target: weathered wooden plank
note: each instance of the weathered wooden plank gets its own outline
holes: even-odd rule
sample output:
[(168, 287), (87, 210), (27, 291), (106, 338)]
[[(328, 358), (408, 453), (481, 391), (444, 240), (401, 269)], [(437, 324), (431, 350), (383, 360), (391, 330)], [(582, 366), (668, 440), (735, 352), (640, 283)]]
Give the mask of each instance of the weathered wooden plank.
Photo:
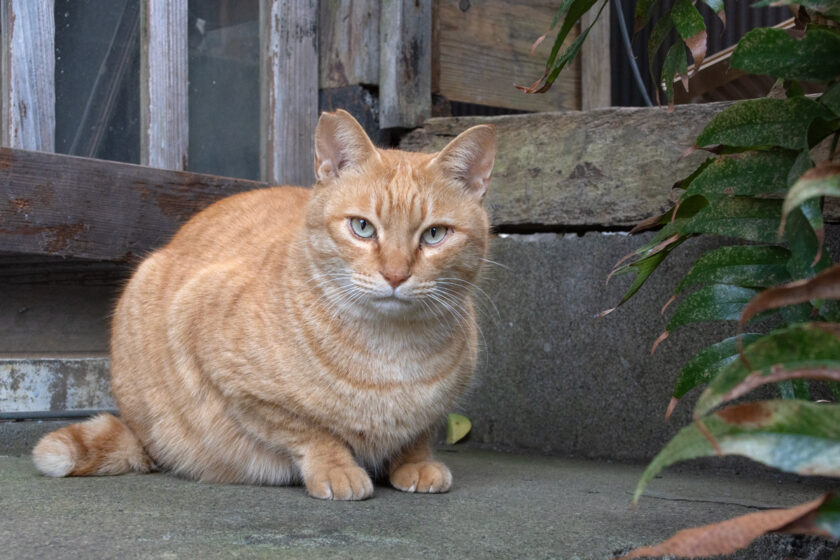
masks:
[[(609, 107), (612, 105), (611, 92), (610, 27), (611, 10), (609, 2), (604, 8), (600, 16), (591, 29), (581, 49), (581, 109), (585, 111), (597, 108)], [(581, 18), (581, 26), (585, 28), (592, 24), (598, 9), (592, 9)]]
[(0, 414), (27, 412), (102, 409), (116, 409), (116, 403), (110, 389), (109, 380), (109, 359), (103, 356), (75, 357), (35, 357), (0, 357)]
[(431, 2), (416, 2), (412, 0), (382, 0), (380, 16), (380, 64), (379, 73), (380, 125), (384, 128), (400, 127), (409, 128), (420, 125), (431, 114), (431, 35), (432, 31), (431, 12)]
[(0, 5), (0, 38), (2, 54), (2, 75), (0, 79), (0, 94), (2, 98), (2, 116), (0, 120), (0, 144), (10, 147), (33, 150), (54, 151), (55, 141), (55, 23), (53, 0), (1, 0)]
[(319, 28), (319, 67), (321, 88), (334, 88), (360, 84), (379, 85), (379, 0), (356, 0), (349, 2), (342, 0), (321, 0), (320, 5)]
[(100, 260), (127, 260), (163, 245), (184, 221), (211, 203), (230, 194), (267, 186), (263, 183), (185, 172), (164, 170), (129, 164), (4, 148), (0, 150), (0, 252), (69, 256)]
[[(549, 35), (532, 57), (530, 50), (535, 40), (548, 30), (558, 5), (555, 0), (484, 0), (480, 2), (465, 0), (438, 0), (440, 94), (451, 100), (532, 111), (545, 111), (580, 108), (580, 64), (576, 62), (567, 67), (559, 76), (551, 90), (544, 94), (528, 95), (517, 90), (514, 85), (530, 85), (544, 73), (545, 60), (553, 42), (553, 36)], [(567, 42), (573, 41), (577, 34), (573, 32)]]
[(690, 146), (709, 119), (728, 104), (680, 105), (671, 115), (665, 108), (617, 108), (578, 112), (548, 113), (499, 117), (470, 117), (429, 119), (423, 128), (408, 135), (401, 143), (401, 148), (422, 151), (433, 151), (441, 148), (457, 134), (470, 126), (483, 122), (493, 123), (497, 127), (498, 152), (486, 205), (494, 225), (527, 230), (536, 225), (542, 227), (596, 229), (603, 227), (629, 226), (669, 207), (670, 188), (676, 180), (689, 174), (706, 155), (699, 152), (678, 162), (679, 155)]
[(188, 0), (141, 0), (141, 163), (154, 167), (179, 170), (186, 169), (188, 153), (188, 16)]
[(261, 178), (271, 183), (310, 186), (314, 181), (313, 163), (314, 159), (313, 137), (318, 115), (318, 0), (303, 0), (292, 2), (277, 0), (260, 0), (261, 106)]

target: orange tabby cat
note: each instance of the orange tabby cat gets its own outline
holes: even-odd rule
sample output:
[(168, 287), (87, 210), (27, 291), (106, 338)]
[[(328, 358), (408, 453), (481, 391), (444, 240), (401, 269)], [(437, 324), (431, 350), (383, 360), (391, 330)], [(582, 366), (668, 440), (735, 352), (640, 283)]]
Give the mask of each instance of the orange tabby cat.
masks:
[(144, 261), (130, 281), (115, 311), (111, 344), (112, 385), (122, 416), (103, 415), (46, 435), (33, 450), (36, 467), (49, 476), (108, 475), (159, 468), (204, 481), (279, 484), (302, 482), (313, 497), (346, 500), (369, 498), (374, 490), (368, 470), (388, 466), (391, 485), (408, 492), (446, 492), (453, 481), (448, 467), (433, 458), (430, 440), (433, 430), (467, 384), (477, 359), (477, 330), (470, 290), (488, 249), (488, 218), (482, 206), (494, 160), (496, 139), (491, 125), (479, 125), (464, 132), (436, 155), (376, 149), (358, 123), (347, 112), (323, 113), (316, 130), (315, 169), (318, 182), (313, 189), (278, 187), (236, 195), (212, 205), (189, 221), (166, 246)]

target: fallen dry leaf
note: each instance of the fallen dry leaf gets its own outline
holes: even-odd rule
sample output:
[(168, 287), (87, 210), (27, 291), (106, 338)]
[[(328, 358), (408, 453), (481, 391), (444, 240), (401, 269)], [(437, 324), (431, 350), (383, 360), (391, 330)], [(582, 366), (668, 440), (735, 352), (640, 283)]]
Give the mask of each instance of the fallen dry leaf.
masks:
[(825, 494), (818, 499), (787, 509), (774, 509), (752, 513), (722, 522), (680, 531), (667, 540), (657, 545), (638, 548), (615, 560), (672, 555), (681, 558), (700, 558), (718, 555), (731, 554), (748, 545), (755, 539), (768, 532), (783, 532), (831, 536), (814, 525), (817, 510), (830, 498), (832, 494)]

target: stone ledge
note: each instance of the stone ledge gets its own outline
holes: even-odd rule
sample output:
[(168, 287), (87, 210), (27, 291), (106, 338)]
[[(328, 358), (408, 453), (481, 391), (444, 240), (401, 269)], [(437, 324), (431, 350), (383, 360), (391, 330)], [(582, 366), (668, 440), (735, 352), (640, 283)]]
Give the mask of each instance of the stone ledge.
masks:
[[(468, 127), (482, 123), (494, 123), (498, 136), (498, 153), (487, 203), (493, 225), (500, 227), (517, 227), (524, 231), (535, 225), (545, 227), (591, 229), (631, 226), (670, 207), (669, 194), (674, 182), (689, 175), (709, 154), (699, 151), (684, 159), (679, 159), (711, 118), (730, 102), (677, 106), (672, 114), (665, 108), (611, 108), (580, 112), (547, 113), (494, 117), (433, 118), (404, 138), (400, 147), (412, 151), (436, 151)], [(832, 203), (826, 215), (835, 221), (840, 217), (840, 204)]]

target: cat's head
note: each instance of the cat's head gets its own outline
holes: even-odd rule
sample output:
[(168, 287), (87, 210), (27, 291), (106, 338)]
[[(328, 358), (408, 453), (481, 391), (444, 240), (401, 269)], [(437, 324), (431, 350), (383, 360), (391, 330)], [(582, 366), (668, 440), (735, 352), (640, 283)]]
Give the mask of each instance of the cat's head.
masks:
[(462, 133), (436, 155), (377, 149), (357, 122), (346, 111), (322, 114), (316, 130), (315, 169), (317, 181), (307, 215), (307, 237), (314, 271), (312, 282), (322, 289), (330, 305), (338, 310), (399, 316), (450, 315), (459, 313), (486, 256), (489, 233), (489, 221), (482, 202), (489, 186), (496, 148), (494, 127), (486, 125), (475, 126)]

